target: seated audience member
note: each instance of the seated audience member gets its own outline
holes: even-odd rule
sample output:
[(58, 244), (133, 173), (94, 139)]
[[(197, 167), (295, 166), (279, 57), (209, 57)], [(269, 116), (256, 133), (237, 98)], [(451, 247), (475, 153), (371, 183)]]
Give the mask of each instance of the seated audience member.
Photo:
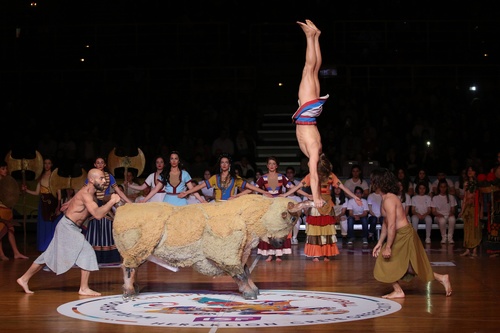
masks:
[(348, 233), (347, 212), (347, 206), (348, 200), (344, 191), (339, 187), (334, 187), (332, 192), (332, 200), (334, 203), (335, 223), (339, 223), (341, 231), (341, 237), (344, 242), (347, 238)]
[(410, 197), (414, 195), (415, 191), (414, 190), (414, 185), (410, 178), (407, 174), (406, 170), (403, 168), (398, 168), (397, 171), (396, 175), (398, 180), (401, 181), (402, 185), (403, 183), (406, 189), (407, 187), (407, 192), (410, 196)]
[(400, 189), (399, 198), (405, 211), (408, 222), (410, 222), (410, 212), (411, 198), (408, 192), (407, 188), (404, 184), (404, 183), (399, 180), (397, 182)]
[(360, 187), (363, 191), (363, 198), (367, 198), (369, 194), (369, 186), (366, 180), (363, 179), (363, 176), (361, 166), (357, 164), (354, 164), (351, 168), (351, 177), (347, 179), (344, 183), (344, 186), (354, 193), (355, 187)]
[(254, 167), (246, 155), (242, 156), (241, 156), (240, 160), (235, 162), (234, 165), (239, 165), (243, 174), (239, 175), (243, 178), (247, 179), (251, 175), (255, 174), (255, 169)]
[(447, 182), (448, 186), (448, 193), (452, 195), (455, 195), (456, 190), (455, 189), (454, 182), (449, 178), (447, 176), (445, 172), (438, 172), (436, 176), (437, 176), (437, 178), (432, 184), (432, 191), (434, 195), (438, 195), (439, 191), (438, 187), (440, 180), (444, 180)]
[(368, 215), (369, 209), (368, 205), (367, 200), (363, 198), (364, 189), (359, 186), (355, 186), (354, 193), (356, 197), (360, 198), (362, 202), (362, 206), (359, 206), (354, 198), (349, 199), (347, 205), (348, 219), (347, 217), (348, 227), (348, 245), (352, 245), (355, 239), (354, 234), (354, 223), (361, 223), (362, 227), (362, 235), (363, 245), (368, 245)]
[(416, 187), (418, 183), (424, 182), (428, 188), (429, 190), (429, 196), (433, 197), (432, 187), (432, 183), (428, 175), (427, 176), (427, 171), (423, 168), (419, 168), (417, 174), (414, 179), (413, 184), (414, 189), (416, 190)]
[[(433, 217), (434, 215), (434, 222), (438, 224), (439, 226), (442, 238), (441, 243), (444, 244), (447, 242), (453, 244), (454, 242), (453, 237), (455, 226), (456, 221), (455, 212), (455, 208), (457, 204), (455, 197), (449, 193), (448, 188), (448, 184), (445, 178), (439, 181), (438, 188), (439, 191), (437, 195), (433, 196), (431, 204), (432, 212)], [(446, 227), (448, 223), (448, 233), (446, 233), (447, 227)]]
[(367, 201), (369, 209), (368, 221), (369, 225), (369, 231), (368, 238), (373, 241), (377, 240), (375, 236), (376, 234), (376, 228), (377, 224), (382, 225), (383, 221), (383, 217), (381, 213), (382, 197), (381, 195), (372, 190), (372, 191), (368, 196)]
[(421, 223), (425, 223), (426, 227), (426, 232), (425, 243), (430, 245), (431, 241), (432, 220), (431, 213), (431, 208), (432, 198), (428, 194), (429, 191), (427, 182), (422, 182), (417, 184), (416, 189), (416, 193), (411, 199), (411, 221), (414, 229), (418, 231), (418, 225)]

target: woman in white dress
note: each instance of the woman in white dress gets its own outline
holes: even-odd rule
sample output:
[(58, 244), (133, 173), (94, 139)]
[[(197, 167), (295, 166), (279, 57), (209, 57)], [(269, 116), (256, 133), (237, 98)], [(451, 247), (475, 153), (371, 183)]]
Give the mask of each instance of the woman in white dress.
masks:
[[(163, 170), (165, 166), (165, 160), (163, 156), (157, 156), (155, 160), (155, 165), (156, 171), (150, 174), (146, 179), (142, 185), (129, 184), (128, 187), (133, 190), (138, 190), (143, 191), (148, 186), (150, 190), (155, 187), (159, 181), (159, 177)], [(164, 189), (162, 188), (149, 199), (148, 202), (163, 202), (164, 197), (165, 193)]]

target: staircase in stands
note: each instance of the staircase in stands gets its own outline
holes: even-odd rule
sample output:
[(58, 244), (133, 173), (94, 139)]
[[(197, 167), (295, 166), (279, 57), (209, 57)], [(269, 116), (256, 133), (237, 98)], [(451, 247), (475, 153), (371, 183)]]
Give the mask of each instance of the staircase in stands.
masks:
[(257, 168), (261, 168), (264, 173), (267, 173), (266, 160), (268, 156), (275, 156), (280, 163), (279, 171), (284, 173), (287, 166), (293, 166), (298, 173), (300, 166), (300, 162), (302, 154), (297, 141), (295, 131), (295, 126), (292, 122), (290, 113), (278, 112), (277, 113), (267, 112), (262, 115), (260, 127), (257, 132), (256, 161)]

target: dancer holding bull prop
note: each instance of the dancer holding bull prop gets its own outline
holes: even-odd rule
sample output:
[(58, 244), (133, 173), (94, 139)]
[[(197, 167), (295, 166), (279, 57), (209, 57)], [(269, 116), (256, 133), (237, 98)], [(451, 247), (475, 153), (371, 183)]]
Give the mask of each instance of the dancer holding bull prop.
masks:
[(31, 294), (34, 292), (29, 289), (28, 283), (32, 276), (41, 270), (43, 265), (47, 265), (50, 269), (58, 275), (65, 273), (75, 264), (81, 268), (81, 278), (79, 294), (85, 296), (99, 296), (100, 293), (90, 289), (88, 284), (90, 273), (99, 269), (95, 252), (92, 247), (85, 239), (81, 231), (81, 227), (83, 223), (90, 215), (97, 219), (103, 218), (120, 199), (119, 194), (111, 194), (109, 201), (103, 205), (99, 206), (96, 201), (96, 191), (105, 191), (106, 178), (104, 172), (98, 169), (90, 169), (87, 180), (88, 185), (79, 190), (69, 202), (64, 212), (64, 216), (57, 225), (54, 236), (47, 248), (33, 263), (30, 267), (17, 281), (26, 293)]
[[(93, 247), (96, 253), (98, 263), (117, 263), (121, 262), (121, 257), (115, 245), (113, 235), (113, 227), (112, 229), (114, 215), (110, 213), (102, 217), (98, 218), (94, 216), (89, 221), (85, 235), (86, 239)], [(113, 175), (105, 170), (107, 164), (106, 163), (103, 157), (97, 157), (94, 164), (95, 168), (103, 171), (106, 181), (103, 187), (104, 190), (98, 189), (96, 195), (99, 206), (103, 205), (110, 194), (114, 192), (126, 203), (132, 203), (132, 202), (119, 187)], [(83, 188), (84, 188), (88, 185), (87, 182)]]

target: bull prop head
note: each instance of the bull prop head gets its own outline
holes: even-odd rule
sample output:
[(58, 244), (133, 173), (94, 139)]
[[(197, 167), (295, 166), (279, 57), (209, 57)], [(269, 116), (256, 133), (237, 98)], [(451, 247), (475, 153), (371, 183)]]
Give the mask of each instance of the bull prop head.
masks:
[[(289, 202), (288, 205), (287, 209), (289, 214), (293, 216), (292, 221), (295, 225), (295, 221), (299, 218), (302, 213), (303, 210), (306, 210), (312, 207), (314, 207), (314, 202), (312, 201), (306, 201), (298, 203)], [(276, 237), (270, 237), (269, 236), (268, 241), (273, 247), (277, 248), (281, 248), (286, 240), (287, 237), (278, 238)], [(282, 213), (285, 214), (287, 213)]]

